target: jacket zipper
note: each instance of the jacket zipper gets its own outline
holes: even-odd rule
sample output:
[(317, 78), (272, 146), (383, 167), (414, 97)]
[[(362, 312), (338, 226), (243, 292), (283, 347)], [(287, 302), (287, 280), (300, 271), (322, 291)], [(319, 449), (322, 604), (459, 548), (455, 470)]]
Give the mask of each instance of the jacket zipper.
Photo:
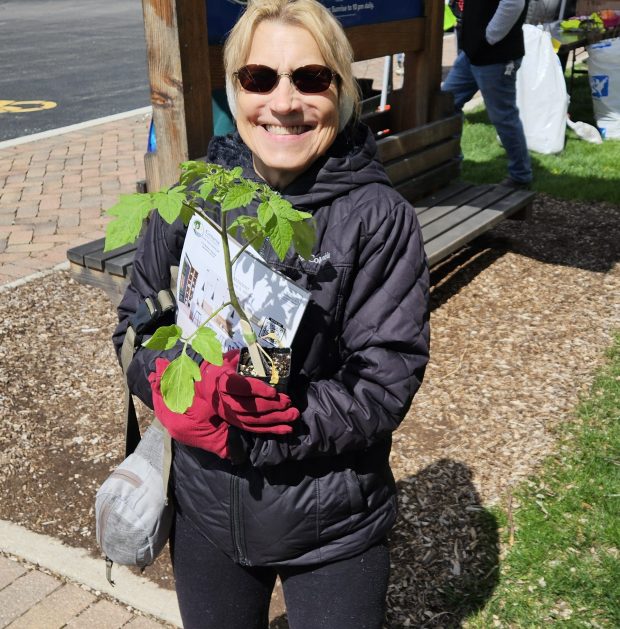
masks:
[(251, 565), (244, 552), (243, 534), (241, 520), (240, 489), (241, 479), (234, 471), (231, 480), (231, 524), (233, 543), (237, 562), (241, 565), (247, 566)]

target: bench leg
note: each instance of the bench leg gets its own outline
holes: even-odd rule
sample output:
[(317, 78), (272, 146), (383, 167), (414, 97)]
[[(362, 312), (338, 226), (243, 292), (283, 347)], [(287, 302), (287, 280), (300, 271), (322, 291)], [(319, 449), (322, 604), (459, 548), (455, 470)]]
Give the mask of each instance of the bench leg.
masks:
[(511, 220), (515, 220), (524, 221), (529, 219), (532, 217), (533, 209), (533, 204), (531, 203), (526, 206), (508, 217), (510, 221)]

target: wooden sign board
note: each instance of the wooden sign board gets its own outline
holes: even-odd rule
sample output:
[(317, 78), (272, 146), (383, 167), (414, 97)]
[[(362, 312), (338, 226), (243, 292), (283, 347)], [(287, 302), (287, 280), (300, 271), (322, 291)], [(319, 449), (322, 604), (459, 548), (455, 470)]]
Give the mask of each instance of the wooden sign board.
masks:
[[(381, 0), (352, 2), (351, 0), (319, 0), (337, 18), (345, 29), (350, 27), (363, 25), (397, 21), (421, 17), (425, 14), (423, 0)], [(221, 45), (240, 14), (247, 5), (247, 0), (206, 0), (209, 43), (213, 45)]]

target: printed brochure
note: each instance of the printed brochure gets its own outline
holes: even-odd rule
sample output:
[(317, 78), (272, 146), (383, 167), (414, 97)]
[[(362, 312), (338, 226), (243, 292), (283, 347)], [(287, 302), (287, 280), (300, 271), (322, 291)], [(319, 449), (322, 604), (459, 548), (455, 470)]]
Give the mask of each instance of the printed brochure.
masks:
[[(284, 275), (273, 270), (253, 250), (245, 249), (233, 266), (233, 279), (237, 295), (261, 344), (265, 346), (290, 347), (309, 299), (309, 292), (301, 288)], [(214, 312), (229, 300), (222, 244), (218, 225), (195, 214), (191, 219), (181, 256), (181, 261), (177, 285), (178, 323), (186, 337), (205, 321)], [(207, 325), (215, 331), (224, 351), (245, 346), (239, 324), (239, 316), (230, 305), (216, 315)], [(229, 236), (229, 243), (232, 259), (241, 248), (238, 242)]]

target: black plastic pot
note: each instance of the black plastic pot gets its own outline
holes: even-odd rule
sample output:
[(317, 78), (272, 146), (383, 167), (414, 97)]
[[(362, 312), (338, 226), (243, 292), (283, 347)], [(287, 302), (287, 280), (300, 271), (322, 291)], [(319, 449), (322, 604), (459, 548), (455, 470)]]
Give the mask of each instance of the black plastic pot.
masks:
[[(267, 354), (271, 356), (278, 366), (279, 376), (279, 380), (275, 388), (280, 392), (286, 392), (290, 375), (291, 359), (291, 348), (274, 348), (266, 347), (265, 350)], [(267, 377), (260, 377), (250, 373), (251, 365), (249, 351), (247, 347), (243, 347), (240, 351), (239, 363), (237, 367), (237, 373), (247, 376), (255, 377), (269, 383), (271, 374), (269, 361), (265, 361), (265, 368), (267, 372)]]

